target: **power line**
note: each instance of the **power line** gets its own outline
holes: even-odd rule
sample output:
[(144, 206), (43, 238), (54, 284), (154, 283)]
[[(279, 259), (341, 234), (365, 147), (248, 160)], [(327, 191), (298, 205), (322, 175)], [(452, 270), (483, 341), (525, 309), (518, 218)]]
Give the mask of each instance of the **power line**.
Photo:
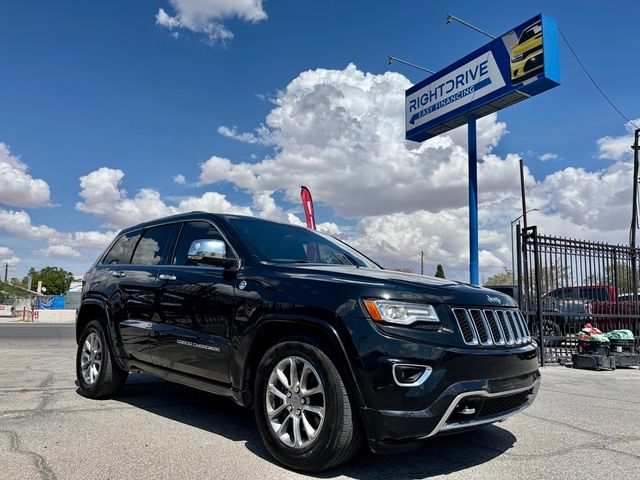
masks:
[(602, 89), (597, 83), (588, 71), (583, 63), (579, 58), (561, 29), (559, 27), (558, 30), (576, 60), (582, 69), (596, 88), (604, 98), (615, 110), (624, 120), (636, 128), (640, 128), (632, 121), (625, 115), (622, 112), (605, 93)]

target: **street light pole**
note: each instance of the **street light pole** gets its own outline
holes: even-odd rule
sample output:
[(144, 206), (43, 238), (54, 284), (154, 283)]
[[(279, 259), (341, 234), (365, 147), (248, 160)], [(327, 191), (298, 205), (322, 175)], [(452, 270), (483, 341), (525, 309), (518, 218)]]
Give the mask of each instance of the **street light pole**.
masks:
[(632, 148), (634, 151), (634, 162), (633, 185), (632, 214), (630, 233), (631, 265), (632, 275), (632, 299), (636, 302), (638, 293), (637, 276), (636, 236), (638, 209), (638, 181), (639, 161), (638, 156), (640, 147), (639, 146), (640, 129), (636, 129), (634, 133), (634, 144)]

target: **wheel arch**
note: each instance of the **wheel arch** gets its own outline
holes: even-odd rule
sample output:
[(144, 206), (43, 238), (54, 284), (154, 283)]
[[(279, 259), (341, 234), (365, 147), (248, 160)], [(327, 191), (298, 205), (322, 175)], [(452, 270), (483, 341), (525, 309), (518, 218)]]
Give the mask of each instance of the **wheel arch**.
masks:
[(287, 339), (309, 340), (317, 346), (331, 349), (337, 363), (336, 367), (342, 375), (348, 392), (354, 404), (355, 410), (360, 411), (364, 404), (362, 395), (359, 388), (344, 345), (336, 329), (328, 323), (312, 318), (274, 318), (263, 320), (255, 331), (242, 372), (240, 390), (246, 392), (243, 396), (243, 404), (251, 407), (253, 396), (254, 380), (260, 361), (268, 349), (280, 341)]
[(113, 355), (114, 360), (119, 367), (126, 370), (128, 367), (123, 361), (123, 352), (117, 348), (116, 337), (116, 333), (110, 319), (111, 318), (108, 307), (101, 300), (92, 298), (83, 300), (76, 317), (76, 343), (78, 343), (81, 336), (86, 327), (91, 321), (96, 320), (104, 327), (108, 345)]

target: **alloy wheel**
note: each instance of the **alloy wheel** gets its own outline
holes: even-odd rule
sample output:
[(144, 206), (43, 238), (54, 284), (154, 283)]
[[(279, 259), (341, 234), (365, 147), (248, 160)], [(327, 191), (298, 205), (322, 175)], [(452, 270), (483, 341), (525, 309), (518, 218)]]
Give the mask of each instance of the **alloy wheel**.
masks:
[(83, 345), (81, 356), (81, 370), (84, 381), (92, 387), (96, 382), (102, 366), (102, 358), (103, 348), (101, 339), (97, 332), (93, 331), (86, 338)]
[(265, 402), (269, 425), (279, 441), (288, 447), (296, 449), (302, 449), (311, 445), (318, 437), (325, 420), (326, 403), (324, 387), (321, 379), (315, 368), (306, 360), (297, 356), (289, 356), (280, 361), (272, 371), (268, 381), (265, 396)]

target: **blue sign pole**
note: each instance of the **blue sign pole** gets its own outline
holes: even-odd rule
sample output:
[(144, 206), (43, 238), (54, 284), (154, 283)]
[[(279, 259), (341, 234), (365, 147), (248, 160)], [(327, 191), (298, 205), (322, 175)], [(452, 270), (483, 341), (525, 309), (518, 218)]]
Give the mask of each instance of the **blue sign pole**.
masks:
[(479, 263), (478, 228), (477, 174), (477, 147), (476, 124), (476, 117), (473, 115), (469, 115), (467, 120), (468, 130), (468, 178), (469, 200), (469, 234), (470, 256), (470, 284), (479, 285), (479, 272), (478, 267)]

